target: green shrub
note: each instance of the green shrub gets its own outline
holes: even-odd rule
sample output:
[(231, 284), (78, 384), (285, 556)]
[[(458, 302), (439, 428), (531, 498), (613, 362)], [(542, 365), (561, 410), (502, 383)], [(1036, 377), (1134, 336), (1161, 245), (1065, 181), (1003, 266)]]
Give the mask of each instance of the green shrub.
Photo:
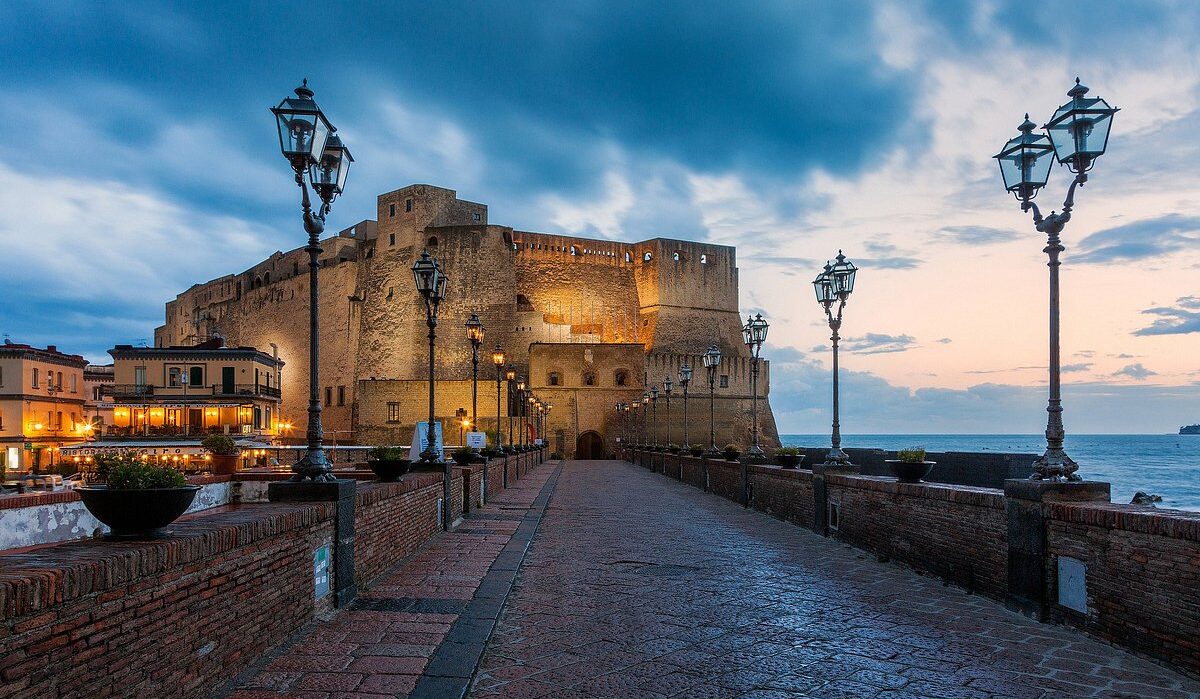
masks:
[(452, 456), (464, 457), (469, 456), (474, 456), (475, 452), (471, 447), (465, 446), (461, 446), (452, 451)]
[(775, 456), (798, 456), (802, 455), (802, 451), (798, 448), (792, 447), (782, 447), (775, 450)]
[(226, 456), (237, 455), (241, 450), (230, 436), (220, 434), (205, 436), (201, 443), (202, 448), (212, 454)]
[(157, 466), (137, 458), (120, 456), (105, 458), (108, 488), (122, 490), (139, 490), (182, 487), (186, 485), (185, 476), (179, 470), (166, 466)]
[(926, 450), (922, 447), (913, 447), (905, 449), (898, 450), (898, 460), (908, 463), (921, 463), (925, 461), (926, 457)]
[(402, 447), (381, 445), (371, 448), (368, 452), (368, 460), (375, 461), (393, 461), (408, 459), (408, 450)]
[(741, 452), (738, 446), (732, 443), (728, 443), (723, 449), (722, 452)]

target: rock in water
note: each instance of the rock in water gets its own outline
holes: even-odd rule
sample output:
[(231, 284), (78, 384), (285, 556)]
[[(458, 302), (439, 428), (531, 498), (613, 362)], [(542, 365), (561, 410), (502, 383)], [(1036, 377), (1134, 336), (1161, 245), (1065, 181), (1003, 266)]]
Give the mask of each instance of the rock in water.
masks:
[(1131, 501), (1131, 504), (1137, 505), (1154, 506), (1156, 502), (1161, 502), (1162, 500), (1161, 496), (1149, 494), (1143, 491), (1136, 492)]

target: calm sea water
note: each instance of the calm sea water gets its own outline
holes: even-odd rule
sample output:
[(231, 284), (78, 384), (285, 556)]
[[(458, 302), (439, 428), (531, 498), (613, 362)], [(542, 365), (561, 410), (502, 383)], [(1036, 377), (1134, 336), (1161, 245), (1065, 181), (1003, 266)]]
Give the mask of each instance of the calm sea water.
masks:
[[(1088, 480), (1107, 481), (1111, 483), (1113, 502), (1128, 503), (1136, 491), (1143, 491), (1163, 497), (1159, 507), (1200, 511), (1200, 435), (1068, 435), (1065, 445), (1067, 452), (1079, 465), (1078, 473)], [(956, 451), (1007, 452), (1042, 454), (1045, 447), (1044, 435), (843, 435), (842, 444), (846, 447), (890, 449), (918, 446), (932, 452)], [(780, 436), (784, 446), (819, 446), (829, 444), (829, 435), (789, 435)]]

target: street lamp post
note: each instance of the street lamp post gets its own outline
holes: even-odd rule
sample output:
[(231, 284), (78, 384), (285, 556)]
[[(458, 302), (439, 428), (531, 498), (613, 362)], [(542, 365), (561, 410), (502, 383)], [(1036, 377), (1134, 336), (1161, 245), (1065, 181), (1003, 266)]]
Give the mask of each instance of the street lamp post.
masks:
[(479, 356), (479, 350), (484, 341), (485, 333), (485, 328), (477, 313), (472, 313), (465, 324), (467, 336), (472, 348), (472, 396), (471, 419), (472, 424), (476, 429), (478, 424), (477, 401), (477, 391)]
[(760, 314), (748, 319), (746, 324), (742, 329), (744, 341), (751, 354), (752, 402), (752, 443), (748, 453), (748, 459), (762, 461), (765, 455), (759, 445), (759, 436), (757, 420), (757, 387), (759, 372), (759, 358), (762, 346), (765, 341), (769, 326)]
[(657, 409), (656, 409), (659, 391), (658, 386), (652, 386), (650, 389), (652, 418), (651, 419), (651, 432), (654, 450), (657, 450), (659, 446), (657, 427)]
[(641, 402), (643, 413), (642, 423), (643, 433), (643, 447), (649, 447), (651, 443), (650, 418), (650, 393), (647, 389), (643, 394)]
[(670, 414), (671, 398), (673, 391), (673, 381), (669, 375), (665, 377), (663, 382), (666, 405), (665, 428), (666, 434), (665, 438), (666, 446), (669, 450), (672, 444), (671, 435), (671, 421)]
[[(1048, 255), (1049, 279), (1049, 394), (1047, 410), (1046, 451), (1034, 465), (1033, 480), (1078, 481), (1077, 465), (1063, 450), (1065, 435), (1062, 417), (1060, 350), (1060, 323), (1059, 256), (1065, 250), (1059, 236), (1071, 216), (1076, 188), (1085, 184), (1096, 159), (1105, 152), (1113, 116), (1118, 111), (1101, 98), (1086, 98), (1089, 88), (1077, 82), (1067, 93), (1071, 100), (1058, 108), (1050, 121), (1044, 127), (1046, 134), (1034, 134), (1035, 125), (1027, 116), (1018, 128), (1020, 135), (1008, 141), (1002, 151), (994, 157), (998, 160), (1006, 190), (1013, 193), (1020, 202), (1022, 211), (1032, 210), (1036, 230), (1047, 235), (1047, 244), (1043, 251)], [(1033, 199), (1048, 180), (1053, 156), (1075, 174), (1060, 212), (1043, 217)]]
[[(309, 479), (318, 482), (334, 481), (329, 460), (324, 452), (319, 394), (318, 303), (319, 298), (318, 279), (321, 234), (332, 203), (343, 191), (352, 157), (333, 127), (313, 99), (314, 94), (305, 81), (294, 90), (296, 97), (287, 97), (271, 110), (276, 117), (282, 155), (291, 163), (297, 185), (301, 190), (301, 205), (304, 228), (308, 235), (308, 243), (305, 249), (309, 254), (309, 395), (306, 455), (293, 466), (293, 483)], [(312, 208), (305, 180), (306, 172), (310, 184), (322, 202), (315, 212)]]
[(516, 377), (516, 372), (512, 368), (505, 371), (505, 378), (507, 382), (507, 397), (506, 410), (508, 425), (508, 438), (507, 451), (512, 454), (513, 448), (513, 415), (512, 400)]
[(443, 526), (448, 531), (452, 522), (451, 505), (451, 466), (449, 461), (440, 462), (436, 446), (435, 411), (435, 345), (438, 307), (445, 296), (448, 279), (435, 258), (426, 249), (412, 267), (416, 286), (425, 303), (428, 332), (428, 408), (427, 445), (420, 455), (420, 460), (429, 468), (440, 466), (443, 473)]
[[(839, 250), (835, 265), (827, 263), (824, 269), (813, 282), (817, 299), (824, 309), (831, 332), (833, 377), (833, 410), (831, 448), (827, 455), (826, 464), (845, 466), (851, 465), (849, 457), (841, 448), (841, 441), (839, 417), (839, 333), (846, 302), (853, 290), (857, 269)], [(836, 316), (832, 313), (832, 307), (835, 301), (838, 305)]]
[(456, 422), (458, 422), (460, 429), (460, 447), (463, 443), (463, 433), (465, 428), (467, 428), (470, 423), (467, 417), (467, 411), (465, 407), (456, 408), (455, 414)]
[(690, 445), (688, 437), (688, 391), (692, 376), (692, 368), (687, 362), (680, 365), (679, 374), (679, 383), (682, 389), (683, 401), (683, 423), (682, 427), (683, 433), (681, 451), (685, 452), (690, 451)]
[(710, 393), (710, 444), (708, 452), (711, 456), (719, 454), (715, 441), (715, 389), (717, 372), (721, 359), (721, 353), (719, 347), (715, 344), (710, 346), (703, 356), (703, 363), (706, 369)]

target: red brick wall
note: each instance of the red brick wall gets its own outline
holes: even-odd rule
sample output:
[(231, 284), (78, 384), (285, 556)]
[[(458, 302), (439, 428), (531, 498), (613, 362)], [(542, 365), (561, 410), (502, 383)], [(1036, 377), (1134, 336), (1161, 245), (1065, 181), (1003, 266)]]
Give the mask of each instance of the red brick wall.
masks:
[(740, 465), (735, 462), (729, 462), (722, 459), (713, 459), (708, 462), (709, 483), (711, 491), (721, 496), (737, 502), (741, 488), (741, 480)]
[(701, 459), (688, 456), (689, 457), (681, 457), (681, 480), (684, 482), (699, 488), (704, 488), (703, 475), (703, 463)]
[(964, 587), (1001, 599), (1007, 594), (1007, 519), (1004, 494), (994, 489), (928, 484), (905, 484), (883, 477), (831, 475), (826, 476), (829, 501), (840, 502), (840, 523), (836, 538), (940, 576)]
[(1047, 523), (1046, 599), (1057, 601), (1057, 557), (1068, 556), (1085, 562), (1088, 611), (1086, 616), (1052, 604), (1056, 620), (1078, 626), (1102, 638), (1167, 661), (1194, 674), (1200, 674), (1200, 513), (1161, 511), (1124, 505), (1104, 504), (1070, 505), (1053, 503)]
[(333, 504), (247, 506), (174, 524), (172, 538), (154, 542), (72, 542), (0, 559), (0, 697), (98, 697), (112, 695), (148, 697), (207, 697), (214, 686), (231, 678), (261, 653), (286, 638), (319, 611), (329, 608), (329, 596), (319, 605), (314, 602), (312, 550), (332, 538)]
[[(360, 588), (365, 588), (372, 579), (389, 569), (440, 530), (437, 514), (437, 502), (442, 496), (442, 475), (435, 473), (416, 473), (405, 476), (401, 481), (393, 483), (359, 483), (355, 514), (355, 579)], [(458, 489), (461, 498), (462, 478), (452, 479), (452, 489)]]
[(753, 465), (749, 467), (750, 487), (750, 506), (780, 519), (811, 529), (814, 521), (814, 497), (811, 472), (797, 469), (782, 469), (776, 466)]

